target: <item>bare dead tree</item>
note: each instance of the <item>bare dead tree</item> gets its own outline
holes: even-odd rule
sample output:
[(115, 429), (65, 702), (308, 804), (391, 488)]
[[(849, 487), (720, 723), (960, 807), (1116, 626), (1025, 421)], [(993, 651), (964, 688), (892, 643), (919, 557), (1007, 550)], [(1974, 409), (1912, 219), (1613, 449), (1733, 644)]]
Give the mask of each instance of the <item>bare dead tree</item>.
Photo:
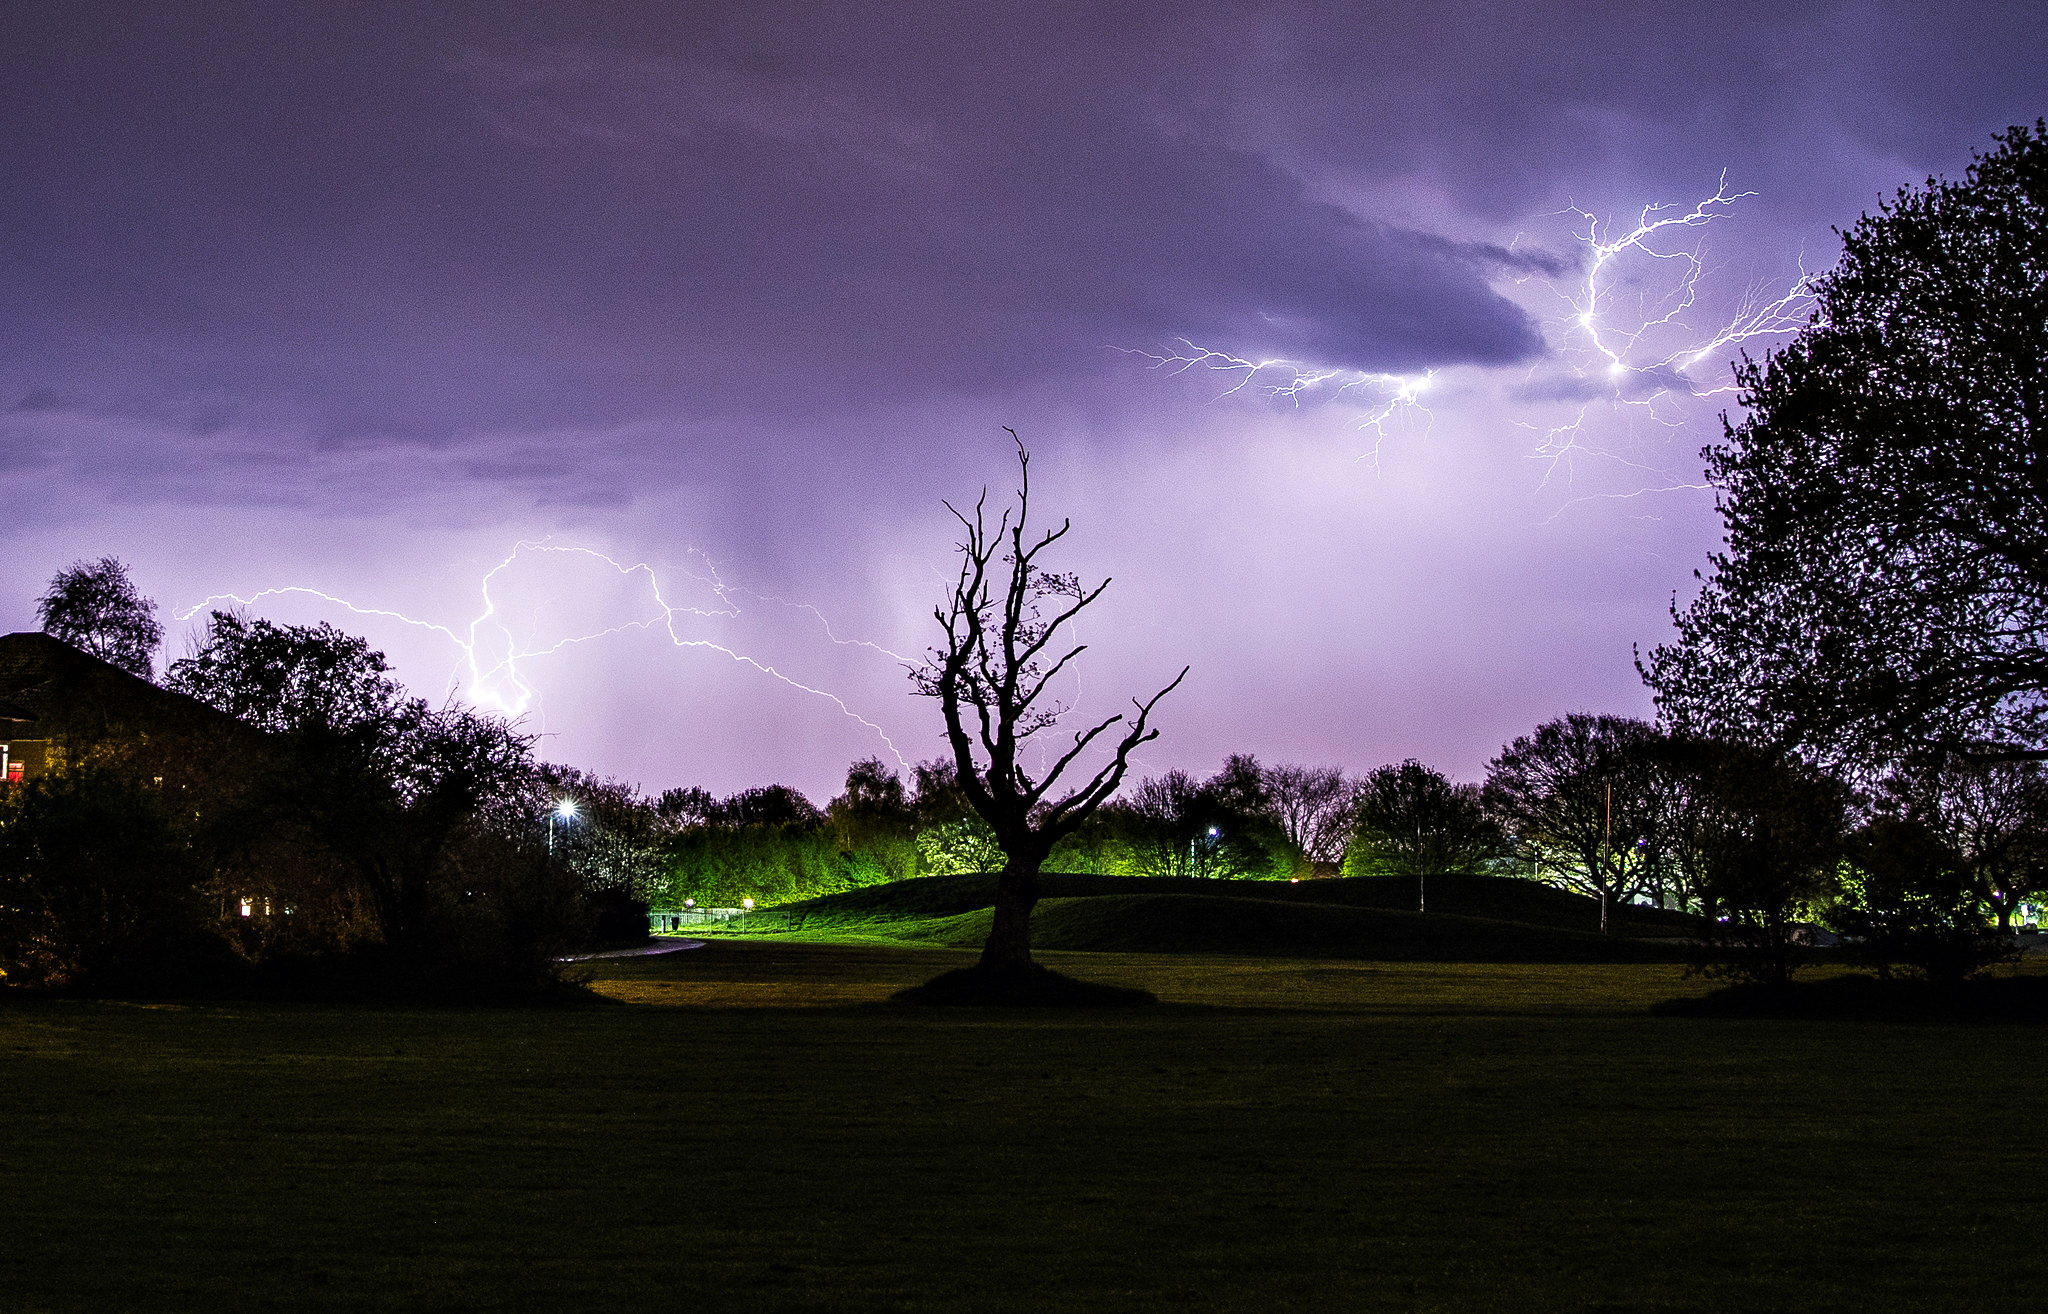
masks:
[[(1187, 668), (1149, 700), (1133, 700), (1136, 715), (1116, 714), (1079, 731), (1040, 776), (1032, 776), (1020, 759), (1033, 737), (1053, 728), (1070, 709), (1051, 692), (1052, 683), (1087, 647), (1067, 644), (1061, 630), (1106, 590), (1109, 580), (1086, 589), (1076, 575), (1050, 571), (1038, 564), (1042, 555), (1068, 533), (1070, 522), (1039, 533), (1030, 528), (1029, 454), (1013, 429), (1006, 428), (1016, 446), (1021, 478), (1015, 507), (1005, 509), (994, 527), (986, 526), (986, 488), (969, 515), (946, 503), (965, 530), (960, 568), (948, 601), (933, 612), (945, 639), (911, 675), (920, 693), (939, 699), (961, 786), (973, 808), (990, 824), (1004, 853), (991, 929), (979, 966), (990, 973), (1030, 968), (1029, 918), (1037, 901), (1039, 870), (1053, 848), (1120, 788), (1131, 751), (1159, 734), (1147, 726), (1151, 710), (1187, 675)], [(1062, 775), (1103, 735), (1122, 724), (1111, 759), (1080, 786), (1054, 797)]]
[(1342, 861), (1353, 827), (1359, 784), (1345, 778), (1340, 768), (1282, 764), (1262, 769), (1261, 776), (1275, 817), (1289, 841), (1312, 865), (1334, 870)]

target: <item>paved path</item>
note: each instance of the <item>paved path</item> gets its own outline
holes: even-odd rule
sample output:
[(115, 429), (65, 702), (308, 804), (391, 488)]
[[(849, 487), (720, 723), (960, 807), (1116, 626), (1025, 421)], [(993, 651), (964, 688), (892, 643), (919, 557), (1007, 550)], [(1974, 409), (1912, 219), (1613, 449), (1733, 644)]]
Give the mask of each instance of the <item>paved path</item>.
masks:
[(566, 962), (587, 960), (659, 955), (703, 947), (705, 942), (696, 940), (671, 940), (665, 943), (659, 942), (643, 947), (619, 949), (564, 956), (556, 960)]

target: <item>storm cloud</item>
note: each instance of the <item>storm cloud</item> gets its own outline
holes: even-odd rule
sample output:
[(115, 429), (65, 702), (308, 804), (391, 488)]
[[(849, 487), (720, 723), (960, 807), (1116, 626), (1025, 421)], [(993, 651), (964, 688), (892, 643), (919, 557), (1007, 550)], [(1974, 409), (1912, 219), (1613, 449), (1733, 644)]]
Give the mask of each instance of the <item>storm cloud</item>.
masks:
[[(1998, 128), (2048, 108), (2048, 46), (2031, 6), (1737, 4), (1697, 9), (1569, 4), (749, 5), (66, 5), (29, 0), (0, 15), (0, 470), (18, 510), (5, 603), (21, 627), (43, 579), (73, 557), (121, 551), (170, 603), (308, 578), (459, 619), (484, 569), (518, 541), (556, 536), (699, 571), (708, 556), (763, 595), (802, 600), (893, 651), (915, 651), (947, 530), (938, 499), (1005, 479), (999, 424), (1019, 427), (1121, 593), (1101, 685), (1144, 680), (1166, 649), (1198, 670), (1157, 760), (1206, 768), (1232, 747), (1361, 765), (1413, 753), (1467, 774), (1527, 720), (1576, 707), (1641, 711), (1627, 650), (1657, 629), (1714, 535), (1694, 453), (1714, 432), (1731, 347), (1685, 375), (1647, 367), (1611, 384), (1572, 342), (1571, 289), (1588, 267), (1581, 218), (1740, 190), (1726, 226), (1698, 235), (1701, 316), (1832, 259), (1833, 229), (1930, 172), (1958, 173)], [(793, 779), (816, 792), (887, 723), (906, 743), (930, 737), (893, 663), (820, 637), (812, 613), (763, 603), (703, 626), (862, 712), (856, 719), (756, 672), (645, 674), (648, 653), (588, 646), (596, 667), (554, 669), (545, 718), (564, 755), (655, 779)], [(1184, 342), (1318, 378), (1426, 380), (1419, 402), (1389, 422), (1372, 393), (1269, 389), (1280, 375), (1145, 368)], [(415, 629), (375, 633), (424, 683), (459, 665)], [(1657, 264), (1616, 276), (1613, 304), (1646, 309), (1669, 293)], [(1590, 407), (1602, 430), (1559, 439)]]

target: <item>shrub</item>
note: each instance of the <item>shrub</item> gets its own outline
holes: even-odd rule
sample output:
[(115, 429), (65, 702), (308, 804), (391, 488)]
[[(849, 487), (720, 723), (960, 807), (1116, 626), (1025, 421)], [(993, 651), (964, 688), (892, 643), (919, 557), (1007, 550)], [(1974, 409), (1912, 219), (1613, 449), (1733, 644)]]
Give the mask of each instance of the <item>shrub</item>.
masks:
[(201, 873), (183, 836), (176, 832), (156, 791), (100, 765), (83, 765), (48, 774), (12, 788), (0, 801), (0, 970), (9, 984), (94, 990), (176, 990), (233, 967), (233, 953), (208, 929), (209, 907), (200, 887)]

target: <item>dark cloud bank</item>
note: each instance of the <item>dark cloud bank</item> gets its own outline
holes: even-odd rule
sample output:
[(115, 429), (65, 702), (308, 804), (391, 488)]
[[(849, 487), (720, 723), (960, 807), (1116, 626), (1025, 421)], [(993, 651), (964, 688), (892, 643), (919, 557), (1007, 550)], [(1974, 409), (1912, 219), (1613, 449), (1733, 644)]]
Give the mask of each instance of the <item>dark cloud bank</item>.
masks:
[[(1573, 201), (1599, 210), (1694, 194), (1722, 169), (1750, 190), (1774, 259), (1815, 244), (1894, 185), (1961, 166), (2003, 124), (2048, 110), (2048, 51), (2034, 6), (1815, 5), (1016, 5), (71, 5), (29, 2), (0, 15), (0, 473), (76, 553), (94, 554), (134, 508), (317, 507), (322, 515), (390, 516), (387, 551), (412, 532), (407, 490), (433, 489), (439, 519), (515, 519), (522, 507), (630, 508), (673, 483), (705, 505), (749, 506), (797, 556), (810, 520), (838, 535), (815, 484), (887, 485), (900, 504), (936, 503), (959, 461), (929, 454), (934, 434), (1012, 418), (1092, 455), (1104, 472), (1172, 468), (1203, 442), (1250, 442), (1163, 391), (1132, 399), (1137, 368), (1108, 347), (1156, 349), (1181, 334), (1246, 354), (1377, 372), (1516, 365), (1547, 381), (1545, 327), (1502, 289), (1576, 267), (1570, 244), (1515, 238), (1525, 219)], [(1692, 528), (1647, 544), (1618, 512), (1609, 541), (1651, 619), (1700, 542)], [(1327, 562), (1213, 584), (1259, 591), (1275, 610), (1324, 608)], [(1443, 486), (1494, 487), (1511, 444), (1441, 441)], [(1319, 623), (1317, 671), (1361, 628), (1434, 624), (1422, 611)], [(1564, 682), (1552, 700), (1624, 701), (1633, 676), (1607, 652), (1607, 683)], [(1473, 570), (1528, 543), (1483, 524), (1461, 546)], [(1266, 533), (1190, 484), (1218, 535)], [(8, 592), (28, 598), (50, 562), (19, 556)], [(1383, 687), (1427, 688), (1425, 652)], [(1503, 729), (1447, 729), (1463, 752)], [(867, 568), (842, 563), (812, 584), (835, 588)], [(1379, 544), (1374, 570), (1421, 571)], [(1603, 531), (1587, 531), (1569, 551), (1597, 554)]]

